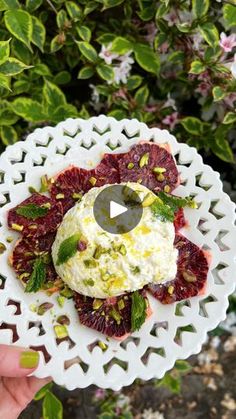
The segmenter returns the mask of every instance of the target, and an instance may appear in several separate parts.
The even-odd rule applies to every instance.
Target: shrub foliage
[[[236,98],[236,59],[234,52],[236,37],[233,33],[236,26],[236,6],[234,1],[224,2],[204,0],[181,1],[163,0],[91,0],[68,1],[60,0],[0,0],[0,95],[0,135],[2,146],[16,142],[36,126],[55,124],[68,117],[78,117],[87,118],[91,115],[103,113],[119,118],[136,118],[151,125],[173,130],[179,139],[197,147],[212,152],[224,161],[234,162],[233,153],[230,144],[236,122],[235,102]]]

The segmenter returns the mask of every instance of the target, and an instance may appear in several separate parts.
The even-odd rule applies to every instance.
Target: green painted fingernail
[[[25,351],[20,353],[20,367],[23,368],[33,368],[37,367],[39,360],[39,353],[35,351]]]

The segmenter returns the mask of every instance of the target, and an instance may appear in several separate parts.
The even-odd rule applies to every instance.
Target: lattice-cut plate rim
[[[50,361],[46,363],[41,353],[40,365],[34,375],[38,377],[52,376],[55,382],[71,390],[78,387],[86,387],[91,384],[115,390],[130,384],[137,378],[147,380],[155,377],[160,378],[172,367],[177,359],[185,359],[191,355],[200,351],[209,330],[213,329],[219,322],[225,318],[229,295],[233,292],[235,285],[233,278],[236,266],[235,222],[235,206],[223,191],[219,174],[203,163],[202,158],[193,147],[177,142],[174,136],[167,131],[156,128],[150,128],[134,119],[117,121],[113,118],[102,115],[86,120],[70,118],[54,127],[38,128],[24,140],[8,147],[0,157],[0,172],[5,172],[4,180],[0,185],[0,205],[4,203],[4,196],[10,195],[10,203],[0,207],[0,238],[7,246],[7,251],[1,256],[0,274],[8,278],[4,288],[0,290],[1,322],[16,325],[19,338],[16,342],[17,345],[37,347],[44,344],[51,357]],[[186,185],[178,187],[176,193],[180,195],[195,194],[197,201],[202,203],[194,213],[186,209],[186,215],[191,225],[182,233],[199,245],[206,245],[212,249],[211,273],[220,263],[226,266],[218,276],[224,275],[223,284],[217,284],[210,272],[206,296],[190,299],[190,307],[183,307],[183,316],[175,316],[175,305],[163,306],[150,297],[154,314],[134,336],[138,343],[128,342],[126,348],[113,340],[107,342],[108,350],[104,352],[97,346],[90,353],[88,346],[98,340],[105,341],[103,336],[80,325],[72,303],[68,300],[63,310],[56,302],[56,297],[45,298],[45,294],[41,293],[31,296],[25,294],[7,263],[7,258],[14,244],[6,244],[5,238],[10,235],[6,227],[6,210],[28,197],[28,185],[38,186],[40,175],[47,173],[51,175],[73,163],[88,168],[96,165],[104,152],[114,152],[105,144],[122,144],[115,152],[128,151],[131,145],[141,140],[150,140],[159,143],[169,143],[174,154],[181,154],[179,168]],[[76,343],[70,350],[66,341],[57,346],[52,325],[53,314],[47,313],[41,317],[29,309],[30,302],[40,303],[46,300],[54,303],[54,316],[70,312],[71,324],[68,329],[71,339]],[[182,337],[182,346],[173,341],[177,328],[192,324],[197,333],[183,332]],[[213,295],[216,300],[211,307],[206,304],[209,318],[199,314],[199,303],[209,295]],[[221,251],[214,241],[218,231],[227,229],[226,242],[228,250]],[[114,358],[121,360],[129,367],[125,370],[116,364],[108,372],[104,372],[103,366],[109,363]],[[168,321],[168,329],[159,329],[158,336],[150,335],[151,331],[157,321]],[[12,295],[21,305],[21,314],[16,316],[12,307],[6,305]],[[194,184],[198,174],[209,180],[210,188],[206,190]],[[39,336],[36,326],[28,330],[28,321],[40,321],[46,333]],[[218,201],[217,207],[223,218],[217,219],[208,210],[212,201]],[[11,333],[7,330],[0,330],[0,342],[12,344]],[[207,232],[204,236],[197,227],[200,219],[206,219]],[[74,364],[65,370],[64,361],[80,358],[81,364]],[[149,348],[154,349],[145,365],[142,360]],[[155,348],[162,348],[166,351],[164,357],[155,354]],[[25,182],[14,184],[20,177],[25,172]],[[79,365],[84,365],[88,370],[83,370]],[[45,166],[40,166],[40,160],[44,161]],[[20,161],[24,150],[24,162]],[[87,148],[82,147],[83,142]],[[66,155],[62,154],[65,149]]]

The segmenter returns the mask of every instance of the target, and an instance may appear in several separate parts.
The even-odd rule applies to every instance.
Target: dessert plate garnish
[[[215,327],[225,316],[228,303],[227,297],[234,290],[235,250],[234,206],[223,192],[218,174],[204,164],[195,149],[179,143],[168,132],[149,128],[135,120],[116,121],[112,118],[101,116],[87,121],[70,119],[53,128],[47,127],[36,131],[25,140],[8,148],[1,157],[0,214],[2,249],[6,249],[1,256],[0,274],[1,278],[0,301],[2,316],[0,341],[30,346],[41,351],[41,363],[35,375],[42,377],[50,374],[56,382],[70,389],[94,384],[115,389],[129,384],[137,377],[143,378],[162,377],[178,358],[184,358],[199,351],[208,331]],[[137,226],[129,232],[113,235],[97,226],[92,216],[92,208],[97,196],[106,186],[117,184],[123,186],[127,206],[134,206],[138,203],[126,191],[131,187],[139,196],[142,208],[142,217]]]

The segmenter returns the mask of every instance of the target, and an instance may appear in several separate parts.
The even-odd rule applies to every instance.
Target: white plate
[[[172,367],[177,359],[184,359],[195,353],[199,352],[209,330],[214,328],[225,318],[229,295],[233,292],[235,285],[236,249],[235,207],[226,194],[222,192],[222,184],[217,173],[203,163],[202,159],[195,149],[177,142],[175,138],[167,132],[154,128],[149,129],[146,125],[135,120],[125,120],[119,121],[103,115],[86,120],[70,119],[60,123],[54,128],[48,127],[37,129],[23,142],[19,142],[7,148],[0,158],[0,241],[6,244],[7,250],[0,258],[0,275],[7,280],[0,290],[0,304],[1,322],[8,328],[0,330],[0,342],[11,344],[13,339],[12,329],[16,331],[19,337],[13,344],[33,347],[41,352],[40,364],[35,374],[38,377],[52,376],[55,382],[71,390],[77,387],[86,387],[92,384],[105,388],[117,390],[132,383],[137,377],[146,380],[156,377],[160,378]],[[91,345],[99,340],[106,341],[104,336],[79,324],[79,320],[72,301],[68,300],[63,308],[58,307],[56,296],[48,297],[43,293],[25,294],[12,269],[8,266],[7,259],[14,245],[6,243],[6,237],[13,234],[7,229],[6,220],[7,210],[29,196],[28,186],[39,187],[40,177],[45,174],[52,175],[71,164],[89,168],[96,165],[104,152],[125,152],[139,140],[147,140],[159,143],[169,143],[177,161],[183,184],[176,189],[175,193],[181,196],[194,195],[196,200],[200,204],[197,210],[186,209],[185,214],[190,226],[182,231],[184,235],[198,245],[210,250],[212,258],[208,277],[206,295],[193,298],[183,305],[180,316],[176,314],[176,304],[164,305],[150,297],[153,313],[140,330],[122,343],[111,339],[107,342],[108,348],[104,353],[98,346]],[[71,341],[57,344],[52,323],[59,314],[69,314],[71,321],[68,331]],[[38,305],[46,300],[54,303],[53,313],[48,312],[42,316],[32,312],[29,307],[32,303]],[[192,332],[181,329],[190,324]],[[20,307],[21,314],[16,313],[16,306]],[[9,300],[16,302],[8,305]]]

